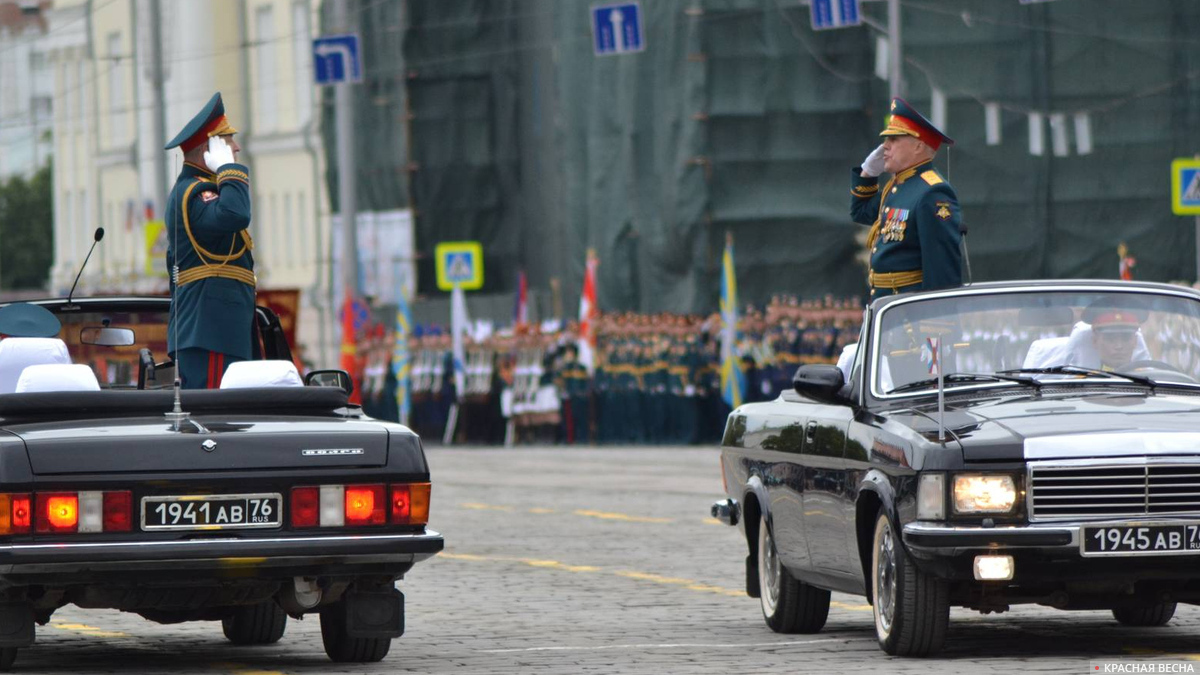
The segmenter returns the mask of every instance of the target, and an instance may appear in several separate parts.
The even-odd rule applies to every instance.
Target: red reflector
[[[30,531],[31,520],[30,494],[10,494],[0,493],[0,534],[26,533]]]
[[[294,487],[291,491],[291,523],[293,528],[316,527],[319,523],[319,487]]]
[[[354,525],[377,525],[386,523],[387,513],[383,485],[345,486],[345,522],[347,526]]]
[[[408,485],[391,485],[391,522],[395,524],[408,524],[411,513],[411,497]]]
[[[103,512],[102,529],[106,532],[130,531],[132,527],[131,505],[132,500],[130,491],[104,491],[103,496]]]
[[[41,533],[54,532],[73,532],[77,530],[79,513],[78,504],[78,497],[76,493],[40,493],[36,495],[37,503],[36,531]]]

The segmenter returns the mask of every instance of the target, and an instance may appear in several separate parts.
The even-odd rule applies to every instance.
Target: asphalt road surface
[[[688,448],[549,448],[427,450],[433,474],[432,527],[446,535],[446,552],[418,566],[398,585],[407,597],[407,630],[380,664],[337,665],[326,659],[316,618],[290,623],[282,640],[275,645],[237,648],[224,640],[219,623],[203,622],[162,626],[119,612],[65,608],[38,630],[38,644],[20,652],[14,669],[25,673],[224,673],[247,675],[351,673],[596,673],[867,672],[871,673],[1094,672],[1093,659],[1182,659],[1200,665],[1200,608],[1183,605],[1167,628],[1121,628],[1107,612],[1063,612],[1033,606],[987,617],[955,608],[946,650],[934,659],[898,659],[885,656],[876,646],[870,609],[862,598],[836,594],[826,628],[817,635],[779,635],[764,625],[757,600],[742,591],[745,546],[737,531],[707,517],[708,506],[722,493],[717,450]]]

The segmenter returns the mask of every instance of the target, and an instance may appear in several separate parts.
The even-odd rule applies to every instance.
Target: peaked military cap
[[[14,303],[0,308],[0,334],[11,337],[56,337],[61,329],[61,324],[59,320],[53,313],[41,306],[28,303]]]
[[[1128,302],[1122,303],[1110,297],[1097,300],[1084,310],[1081,319],[1092,326],[1097,331],[1117,330],[1134,331],[1149,318],[1145,311],[1135,307],[1130,307]]]
[[[908,135],[918,138],[936,151],[943,142],[948,145],[953,145],[954,141],[939,130],[928,120],[901,98],[892,99],[886,127],[879,135],[884,136]]]
[[[225,115],[221,94],[217,91],[205,105],[163,149],[169,149],[180,147],[185,153],[206,143],[208,139],[213,136],[232,134],[238,132],[229,123]]]

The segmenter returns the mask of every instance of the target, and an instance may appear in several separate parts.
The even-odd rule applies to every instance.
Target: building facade
[[[44,48],[43,38],[47,28],[45,12],[50,2],[22,3],[0,1],[0,116],[0,182],[17,175],[27,177],[44,166],[51,156],[52,96],[52,82]]]

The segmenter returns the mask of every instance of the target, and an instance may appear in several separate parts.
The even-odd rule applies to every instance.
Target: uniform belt
[[[254,288],[256,284],[256,277],[253,271],[239,266],[217,265],[205,265],[179,271],[175,283],[180,286],[205,278],[225,278],[237,280]]]
[[[919,270],[885,273],[876,272],[872,270],[869,274],[869,285],[874,288],[886,288],[894,291],[904,287],[920,284],[923,282],[923,272]]]

